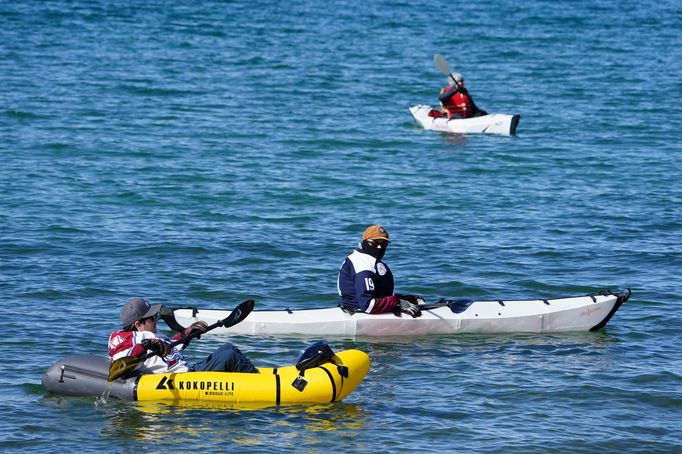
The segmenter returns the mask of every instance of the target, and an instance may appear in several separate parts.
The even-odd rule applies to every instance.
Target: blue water
[[[201,452],[342,452],[675,452],[682,442],[682,384],[679,280],[682,273],[682,39],[682,7],[676,1],[472,2],[264,2],[58,1],[0,2],[0,274],[3,370],[0,380],[1,451],[172,452],[188,448]],[[108,334],[117,326],[120,307],[132,295],[167,304],[227,309],[251,297],[260,309],[335,306],[336,271],[368,224],[385,224],[394,240],[386,257],[395,274],[398,291],[427,297],[528,298],[579,295],[605,288],[632,288],[633,295],[601,332],[552,335],[435,336],[418,339],[329,339],[333,349],[358,348],[369,352],[373,365],[364,383],[342,403],[245,410],[195,406],[141,405],[47,396],[40,383],[43,372],[57,359],[76,353],[105,353]],[[461,74],[478,105],[490,112],[521,114],[518,136],[451,136],[420,129],[407,110],[411,104],[433,104],[444,79],[431,62],[435,52],[442,52]],[[231,338],[259,365],[289,364],[313,339]],[[222,341],[208,336],[192,345],[190,354],[201,358]]]

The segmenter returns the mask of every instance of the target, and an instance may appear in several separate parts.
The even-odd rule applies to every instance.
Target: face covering
[[[385,254],[387,246],[387,244],[383,243],[375,243],[371,244],[366,240],[362,242],[362,250],[377,259],[377,260],[381,260]]]

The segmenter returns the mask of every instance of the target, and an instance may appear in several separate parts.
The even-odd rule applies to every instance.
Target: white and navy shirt
[[[376,299],[393,295],[394,289],[394,281],[392,273],[386,264],[363,251],[359,245],[344,261],[340,269],[337,282],[337,287],[341,300],[341,306],[357,311],[371,313],[376,312],[375,307]]]

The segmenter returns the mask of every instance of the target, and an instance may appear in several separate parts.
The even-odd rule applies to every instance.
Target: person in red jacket
[[[120,313],[122,327],[111,334],[108,345],[110,360],[114,361],[127,356],[140,357],[149,351],[156,352],[158,356],[153,356],[145,360],[137,369],[142,373],[160,373],[173,372],[178,373],[190,371],[217,371],[258,373],[258,371],[244,354],[232,344],[226,343],[203,360],[191,365],[185,359],[182,350],[189,345],[189,341],[176,347],[171,347],[171,342],[179,340],[196,330],[203,334],[209,326],[203,321],[195,322],[181,333],[177,334],[171,339],[157,331],[157,322],[161,305],[157,304],[152,305],[145,298],[137,297],[129,300]]]
[[[442,113],[447,115],[450,118],[468,118],[478,116],[487,115],[487,113],[476,106],[468,91],[464,86],[464,81],[463,76],[459,73],[453,73],[448,76],[448,86],[441,89],[439,98],[442,108]]]

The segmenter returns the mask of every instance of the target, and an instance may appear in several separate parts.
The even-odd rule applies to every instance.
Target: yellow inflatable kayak
[[[302,370],[293,365],[277,368],[259,368],[259,374],[224,372],[199,372],[148,374],[108,382],[109,359],[94,355],[81,355],[69,357],[55,363],[43,376],[43,386],[51,393],[60,395],[106,397],[115,397],[123,400],[193,402],[215,402],[235,404],[265,403],[270,404],[325,403],[340,401],[346,397],[359,385],[369,371],[370,361],[368,354],[358,350],[346,350],[334,354],[330,361]]]
[[[336,365],[328,363],[306,370],[303,376],[308,383],[302,391],[292,385],[299,375],[298,369],[294,365],[278,368],[259,368],[260,374],[216,372],[192,372],[177,374],[158,374],[141,376],[137,384],[135,400],[144,401],[174,400],[181,401],[215,401],[239,403],[250,402],[263,402],[279,404],[288,403],[321,403],[338,401],[348,396],[364,378],[369,368],[369,356],[363,352],[356,350],[348,350],[337,353],[334,361],[349,368],[348,379],[341,376]]]

